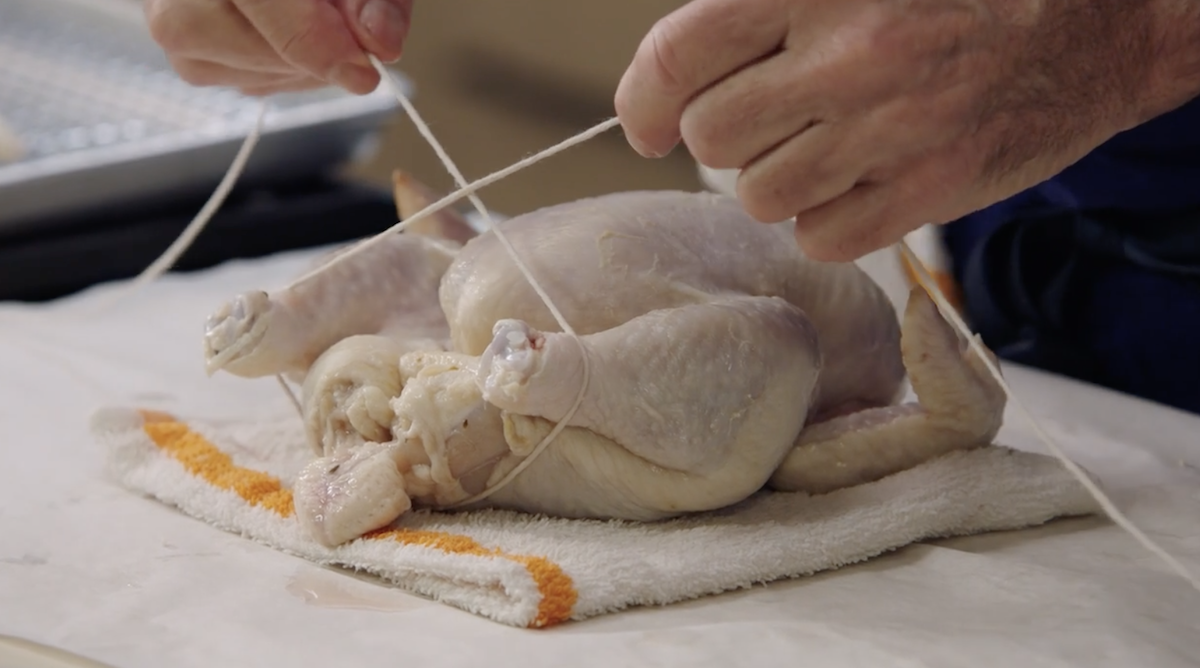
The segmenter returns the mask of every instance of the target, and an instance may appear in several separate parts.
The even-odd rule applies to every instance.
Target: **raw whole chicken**
[[[564,517],[651,521],[732,505],[765,488],[819,494],[881,478],[953,450],[990,444],[1001,424],[1005,397],[981,361],[946,323],[922,289],[913,290],[901,321],[880,288],[854,264],[821,264],[802,255],[785,226],[756,223],[729,197],[705,193],[656,191],[613,194],[544,208],[499,224],[580,338],[564,333],[492,231],[477,235],[459,215],[446,211],[286,290],[245,293],[222,306],[207,322],[205,346],[208,369],[250,378],[281,374],[303,384],[303,418],[315,458],[293,485],[297,515],[317,541],[334,546],[390,524],[411,508],[497,507]],[[590,379],[582,403],[558,436],[511,481],[480,501],[472,501],[520,464],[569,412],[582,385],[584,356],[590,363]],[[423,185],[398,173],[395,193],[402,218],[436,199]],[[904,404],[906,375],[919,401]]]

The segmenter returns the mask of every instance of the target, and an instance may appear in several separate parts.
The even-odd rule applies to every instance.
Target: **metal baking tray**
[[[85,220],[88,210],[162,200],[215,188],[256,120],[261,99],[243,96],[230,89],[192,87],[177,76],[144,25],[140,0],[1,0],[0,5],[0,122],[15,135],[23,153],[15,162],[0,162],[0,236],[50,220]],[[368,146],[398,104],[383,84],[374,93],[359,97],[334,88],[271,97],[261,140],[247,165],[244,182],[276,182],[327,171]],[[407,92],[412,89],[406,78],[396,77]]]

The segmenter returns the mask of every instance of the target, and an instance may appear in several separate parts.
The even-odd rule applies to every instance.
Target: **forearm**
[[[1143,122],[1172,110],[1200,96],[1200,3],[1196,0],[1152,0],[1145,10],[1152,13],[1154,45],[1148,51],[1153,60],[1150,64],[1143,103],[1138,110],[1138,122]]]

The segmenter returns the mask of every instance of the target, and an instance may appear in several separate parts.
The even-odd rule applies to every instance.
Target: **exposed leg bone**
[[[1001,426],[1006,396],[978,357],[939,314],[931,298],[920,288],[912,289],[902,324],[902,354],[918,402],[864,410],[809,426],[800,434],[795,447],[771,478],[770,485],[778,490],[822,493],[883,478],[949,452],[990,444]]]

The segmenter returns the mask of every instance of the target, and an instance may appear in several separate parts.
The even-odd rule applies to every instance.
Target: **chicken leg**
[[[863,410],[809,426],[802,431],[794,447],[769,482],[777,490],[819,493],[883,478],[954,450],[989,445],[1000,428],[1006,396],[979,357],[944,320],[924,288],[912,289],[902,323],[901,350],[917,402]]]
[[[583,402],[567,424],[587,429],[614,441],[655,466],[703,476],[729,464],[737,450],[756,449],[765,467],[760,484],[777,464],[804,423],[818,376],[820,355],[814,326],[798,307],[775,297],[732,296],[708,302],[652,311],[613,328],[575,340],[563,333],[542,333],[515,319],[497,323],[494,340],[481,357],[478,375],[484,400],[510,413],[561,421],[577,397],[585,354],[590,364],[591,377]]]
[[[336,342],[351,336],[380,334],[419,342],[444,349],[450,333],[438,300],[438,285],[460,247],[474,232],[459,214],[448,208],[420,222],[412,232],[393,234],[357,255],[352,261],[340,263],[296,286],[271,293],[257,291],[244,293],[222,305],[208,320],[204,341],[207,373],[223,370],[247,378],[284,374],[299,382],[318,356]],[[400,171],[392,175],[398,214],[406,219],[435,201],[432,192]],[[316,263],[321,267],[352,247],[338,249]]]

